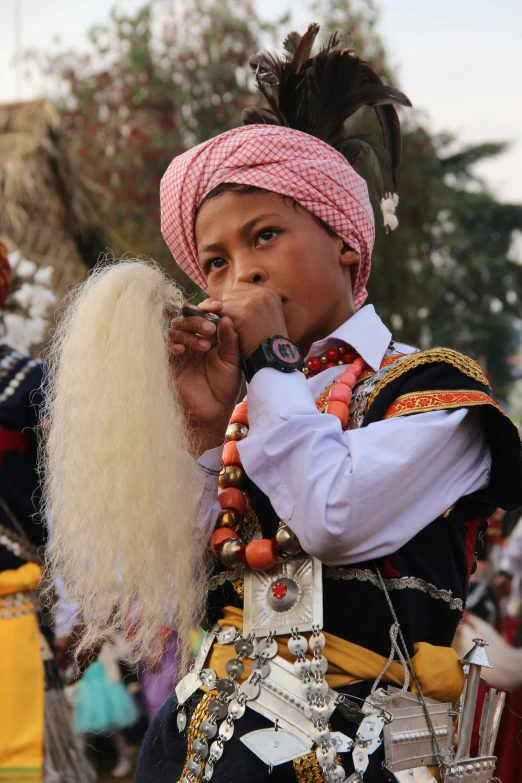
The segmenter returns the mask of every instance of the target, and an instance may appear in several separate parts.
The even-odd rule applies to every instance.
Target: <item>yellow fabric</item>
[[[464,673],[455,651],[451,648],[430,645],[429,643],[421,642],[414,645],[414,653],[412,663],[424,695],[429,698],[444,702],[456,702],[462,693],[464,682]],[[381,672],[387,662],[386,658],[372,651],[323,631],[326,639],[326,645],[323,652],[329,663],[326,679],[330,687],[336,689],[354,684],[366,680],[375,680]],[[215,642],[209,654],[206,665],[214,669],[218,677],[226,676],[225,665],[230,658],[230,646]],[[243,610],[236,607],[226,606],[223,611],[224,615],[219,624],[221,628],[233,626],[237,629],[241,629],[243,622]],[[400,662],[393,662],[383,678],[383,682],[401,686],[404,682],[404,671]],[[279,655],[289,661],[294,661],[287,647],[288,637],[277,637]],[[249,677],[251,660],[245,659],[245,669],[241,681]],[[416,692],[414,684],[411,692]]]
[[[36,613],[14,617],[0,617],[0,780],[17,781],[21,783],[38,783],[42,778],[44,719],[44,673],[40,647],[38,623]],[[41,579],[41,567],[33,563],[28,563],[15,570],[8,570],[0,573],[0,596],[6,596],[12,593],[33,591]]]

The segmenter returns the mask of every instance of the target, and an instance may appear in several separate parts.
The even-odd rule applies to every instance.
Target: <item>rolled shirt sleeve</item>
[[[212,449],[204,452],[198,460],[198,464],[205,474],[205,481],[202,494],[197,507],[197,524],[209,541],[210,537],[215,527],[218,515],[222,509],[217,499],[218,493],[218,475],[221,470],[223,445]]]
[[[338,418],[327,414],[319,414],[305,377],[300,373],[285,374],[265,367],[255,375],[248,388],[249,436],[238,444],[243,466],[250,479],[269,497],[275,511],[298,536],[305,551],[332,565],[349,564],[390,554],[401,547],[460,498],[485,486],[489,477],[491,458],[482,427],[480,410],[435,411],[377,422],[363,428],[343,432]]]

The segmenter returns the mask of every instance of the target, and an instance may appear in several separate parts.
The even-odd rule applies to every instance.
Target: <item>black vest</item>
[[[387,418],[434,410],[479,407],[492,457],[492,469],[487,487],[474,495],[461,498],[451,509],[428,525],[396,552],[379,560],[341,567],[323,566],[324,630],[388,657],[390,649],[389,628],[393,620],[377,574],[378,568],[388,589],[410,653],[415,642],[424,641],[436,645],[450,646],[466,602],[469,579],[488,518],[497,507],[514,508],[522,505],[522,466],[520,442],[516,428],[495,404],[486,380],[475,363],[453,351],[436,349],[404,357],[394,364],[383,378],[373,385],[371,378],[366,381],[368,393],[362,426]],[[212,585],[226,577],[223,583],[208,592],[208,623],[218,620],[225,605],[242,606],[241,580],[231,572],[225,575],[221,566],[217,564]],[[268,498],[247,478],[245,487],[261,525],[263,537],[273,537],[279,521]]]

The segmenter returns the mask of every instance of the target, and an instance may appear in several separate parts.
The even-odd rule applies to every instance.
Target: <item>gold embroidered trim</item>
[[[316,756],[315,752],[311,752],[304,756],[294,759],[293,763],[296,779],[300,783],[322,783],[323,779],[323,773]]]
[[[181,783],[187,774],[187,763],[193,754],[192,749],[192,745],[194,741],[199,734],[202,721],[209,718],[208,705],[211,699],[215,697],[215,693],[205,693],[202,697],[195,709],[191,718],[187,734],[187,751],[185,764],[180,778],[178,783]],[[194,777],[194,781],[201,781],[204,773],[204,764],[202,764],[202,770],[199,776]]]
[[[465,407],[470,407],[480,405],[491,405],[500,410],[498,404],[485,392],[466,390],[440,390],[436,391],[411,392],[400,396],[388,407],[383,418],[387,419],[412,414]]]
[[[244,494],[246,505],[245,513],[243,517],[241,536],[244,540],[245,534],[249,541],[255,533],[262,533],[262,528],[259,520],[255,512],[252,507],[250,497],[248,493],[244,492]]]
[[[238,578],[232,581],[232,585],[238,596],[240,600],[244,601],[244,578]]]
[[[489,384],[480,366],[473,360],[453,350],[445,348],[436,348],[410,355],[399,361],[397,366],[392,368],[382,380],[376,384],[368,399],[368,408],[372,405],[378,395],[384,387],[398,378],[405,373],[422,365],[439,362],[443,362],[451,365],[470,378],[490,388]]]
[[[296,778],[299,783],[323,783],[324,779],[322,769],[317,759],[315,750],[305,755],[297,758],[293,760],[293,764]],[[342,765],[342,759],[338,753],[334,762],[338,765]],[[332,730],[329,723],[328,728]]]

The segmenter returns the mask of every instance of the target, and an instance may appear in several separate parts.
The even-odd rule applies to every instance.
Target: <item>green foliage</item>
[[[192,284],[173,263],[159,232],[159,182],[173,157],[196,144],[235,126],[251,94],[247,61],[251,53],[256,50],[260,36],[271,28],[258,21],[249,2],[235,3],[231,0],[192,0],[182,11],[178,5],[145,3],[135,14],[125,14],[114,8],[106,25],[95,26],[90,32],[93,53],[85,56],[72,51],[38,57],[41,70],[58,82],[59,105],[70,140],[90,176],[105,187],[109,196],[106,218],[114,249],[118,255],[128,250],[153,256],[192,289]]]
[[[257,17],[250,0],[192,0],[184,5],[148,2],[133,16],[113,10],[108,23],[91,30],[92,55],[64,52],[56,56],[39,56],[41,69],[56,80],[56,92],[71,141],[91,177],[108,191],[106,220],[116,254],[129,250],[153,256],[193,291],[194,287],[173,263],[159,233],[158,182],[173,157],[189,147],[239,124],[242,107],[254,104],[247,65],[248,57],[272,36],[278,47],[289,26],[263,25]],[[406,111],[402,111],[404,134],[403,164],[399,175],[399,229],[386,234],[377,201],[373,193],[377,227],[377,237],[369,295],[384,320],[392,325],[395,339],[423,346],[444,344],[480,359],[493,377],[496,393],[506,396],[510,382],[509,356],[517,352],[519,336],[514,327],[521,308],[516,292],[522,289],[522,266],[507,258],[513,230],[522,226],[522,207],[499,203],[474,175],[473,166],[479,161],[502,153],[506,145],[492,142],[463,148],[449,135],[436,138]],[[312,0],[309,18],[321,22],[323,41],[335,30],[349,30],[355,51],[373,64],[388,83],[396,84],[378,28],[378,13],[374,0]],[[371,111],[362,111],[351,124],[357,133],[379,133]],[[362,156],[358,166],[371,183],[371,175]]]

